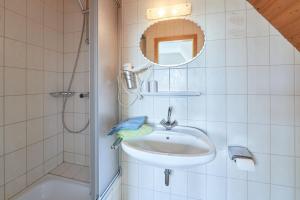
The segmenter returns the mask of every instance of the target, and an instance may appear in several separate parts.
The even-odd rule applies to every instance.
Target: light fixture
[[[147,9],[147,19],[153,20],[156,19],[167,18],[181,16],[185,16],[191,14],[191,11],[192,7],[191,3],[187,3],[183,4],[178,4],[170,6],[155,8],[153,8]]]

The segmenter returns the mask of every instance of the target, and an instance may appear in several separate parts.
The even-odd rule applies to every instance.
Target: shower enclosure
[[[109,192],[114,183],[118,179],[119,173],[119,162],[118,151],[110,149],[115,139],[114,136],[106,136],[106,134],[110,129],[118,120],[117,84],[118,62],[118,43],[119,39],[118,30],[118,11],[119,1],[113,0],[92,0],[90,6],[90,34],[91,38],[90,45],[91,54],[90,52],[91,70],[90,74],[91,82],[91,98],[90,103],[91,119],[90,123],[91,131],[91,160],[93,164],[91,165],[92,193],[92,197],[94,200],[97,195],[99,199],[104,199]]]
[[[98,0],[0,0],[0,199],[22,199],[26,196],[33,200],[35,195],[40,195],[44,196],[42,188],[57,180],[61,186],[47,188],[48,194],[59,194],[58,190],[67,191],[62,188],[69,185],[76,187],[82,183],[85,193],[89,199],[87,190],[91,189],[91,199],[100,199],[105,196],[118,172],[118,152],[109,149],[115,138],[104,135],[107,131],[118,119],[116,77],[118,63],[117,40],[117,5],[115,1]]]

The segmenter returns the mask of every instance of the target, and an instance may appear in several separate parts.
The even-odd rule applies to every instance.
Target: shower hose
[[[68,87],[67,92],[71,92],[72,85],[74,80],[75,73],[78,66],[78,62],[80,54],[81,46],[82,48],[83,39],[86,23],[86,14],[83,14],[83,22],[82,26],[80,39],[77,52],[75,61],[74,66],[71,77]],[[73,130],[67,126],[65,118],[66,106],[68,101],[68,97],[64,97],[63,101],[62,118],[62,122],[63,126],[68,132],[73,133],[80,133],[87,129],[89,125],[89,119],[88,121],[83,128],[77,130]]]

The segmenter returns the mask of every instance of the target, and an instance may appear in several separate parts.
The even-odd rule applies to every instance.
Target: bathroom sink
[[[207,163],[213,160],[216,154],[216,150],[214,145],[209,138],[204,132],[197,128],[181,126],[177,126],[171,130],[167,130],[163,128],[159,127],[155,128],[151,134],[144,136],[124,141],[123,141],[121,145],[123,150],[130,156],[136,159],[159,167],[170,168],[186,168]]]

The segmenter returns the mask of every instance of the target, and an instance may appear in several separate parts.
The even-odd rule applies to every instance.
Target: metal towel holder
[[[111,149],[115,150],[118,149],[123,139],[119,137],[115,140],[115,142],[111,145]]]

